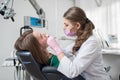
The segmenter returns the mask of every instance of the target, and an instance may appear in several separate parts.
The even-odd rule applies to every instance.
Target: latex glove
[[[50,36],[49,36],[47,40],[47,42],[48,46],[49,46],[54,50],[56,54],[54,55],[58,55],[63,52],[59,45],[55,39],[54,37]]]

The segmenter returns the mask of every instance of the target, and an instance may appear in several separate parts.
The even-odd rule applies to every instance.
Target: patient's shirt
[[[57,57],[58,56],[52,55],[48,62],[48,65],[52,66],[57,68],[59,64],[59,61]]]

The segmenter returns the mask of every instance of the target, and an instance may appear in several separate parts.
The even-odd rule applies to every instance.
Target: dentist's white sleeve
[[[90,39],[88,40],[84,43],[76,54],[77,54],[73,61],[71,61],[68,57],[64,56],[61,60],[59,65],[58,70],[67,76],[67,77],[72,78],[77,76],[81,74],[82,72],[87,70],[87,69],[96,57],[100,55],[98,55],[99,49],[97,42],[94,40]]]

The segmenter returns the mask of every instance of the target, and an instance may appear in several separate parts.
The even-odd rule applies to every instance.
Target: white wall
[[[119,27],[120,17],[119,19],[120,15],[120,8],[119,10],[120,6],[120,0],[88,0],[90,1],[86,0],[76,0],[76,5],[84,9],[86,12],[89,19],[92,20],[95,25],[96,29],[102,34],[103,38],[107,40],[108,41],[109,41],[108,39],[108,35],[111,34],[116,35],[118,39],[118,41],[115,45],[117,46],[112,45],[112,42],[110,46],[113,47],[120,47],[120,36]],[[102,1],[101,6],[97,6],[96,2],[94,1]]]
[[[1,66],[2,65],[5,59],[11,56],[11,53],[14,49],[14,45],[15,41],[19,36],[20,31],[19,31],[22,26],[23,28],[24,24],[24,16],[29,16],[38,17],[38,14],[37,16],[36,12],[32,6],[28,1],[29,0],[14,0],[14,4],[13,9],[14,9],[16,14],[14,18],[15,20],[15,22],[12,22],[10,19],[6,20],[2,18],[4,17],[0,15],[0,37],[1,35],[0,42],[0,64]],[[74,5],[74,0],[36,0],[40,6],[41,7],[42,7],[46,14],[46,18],[48,21],[48,30],[46,30],[47,32],[48,33],[52,35],[57,37],[58,39],[58,35],[63,33],[62,31],[63,23],[62,16],[65,11],[70,7]],[[14,80],[13,77],[14,72],[15,68],[13,67],[1,67],[0,65],[0,76],[0,80]],[[0,0],[1,3],[4,0]]]

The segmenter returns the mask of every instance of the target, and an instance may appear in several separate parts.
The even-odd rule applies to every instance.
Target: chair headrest
[[[26,51],[17,51],[16,54],[18,58],[21,62],[27,72],[31,74],[31,76],[35,77],[42,80],[46,80],[43,74],[40,69],[40,67],[33,57],[31,53],[32,52]]]

